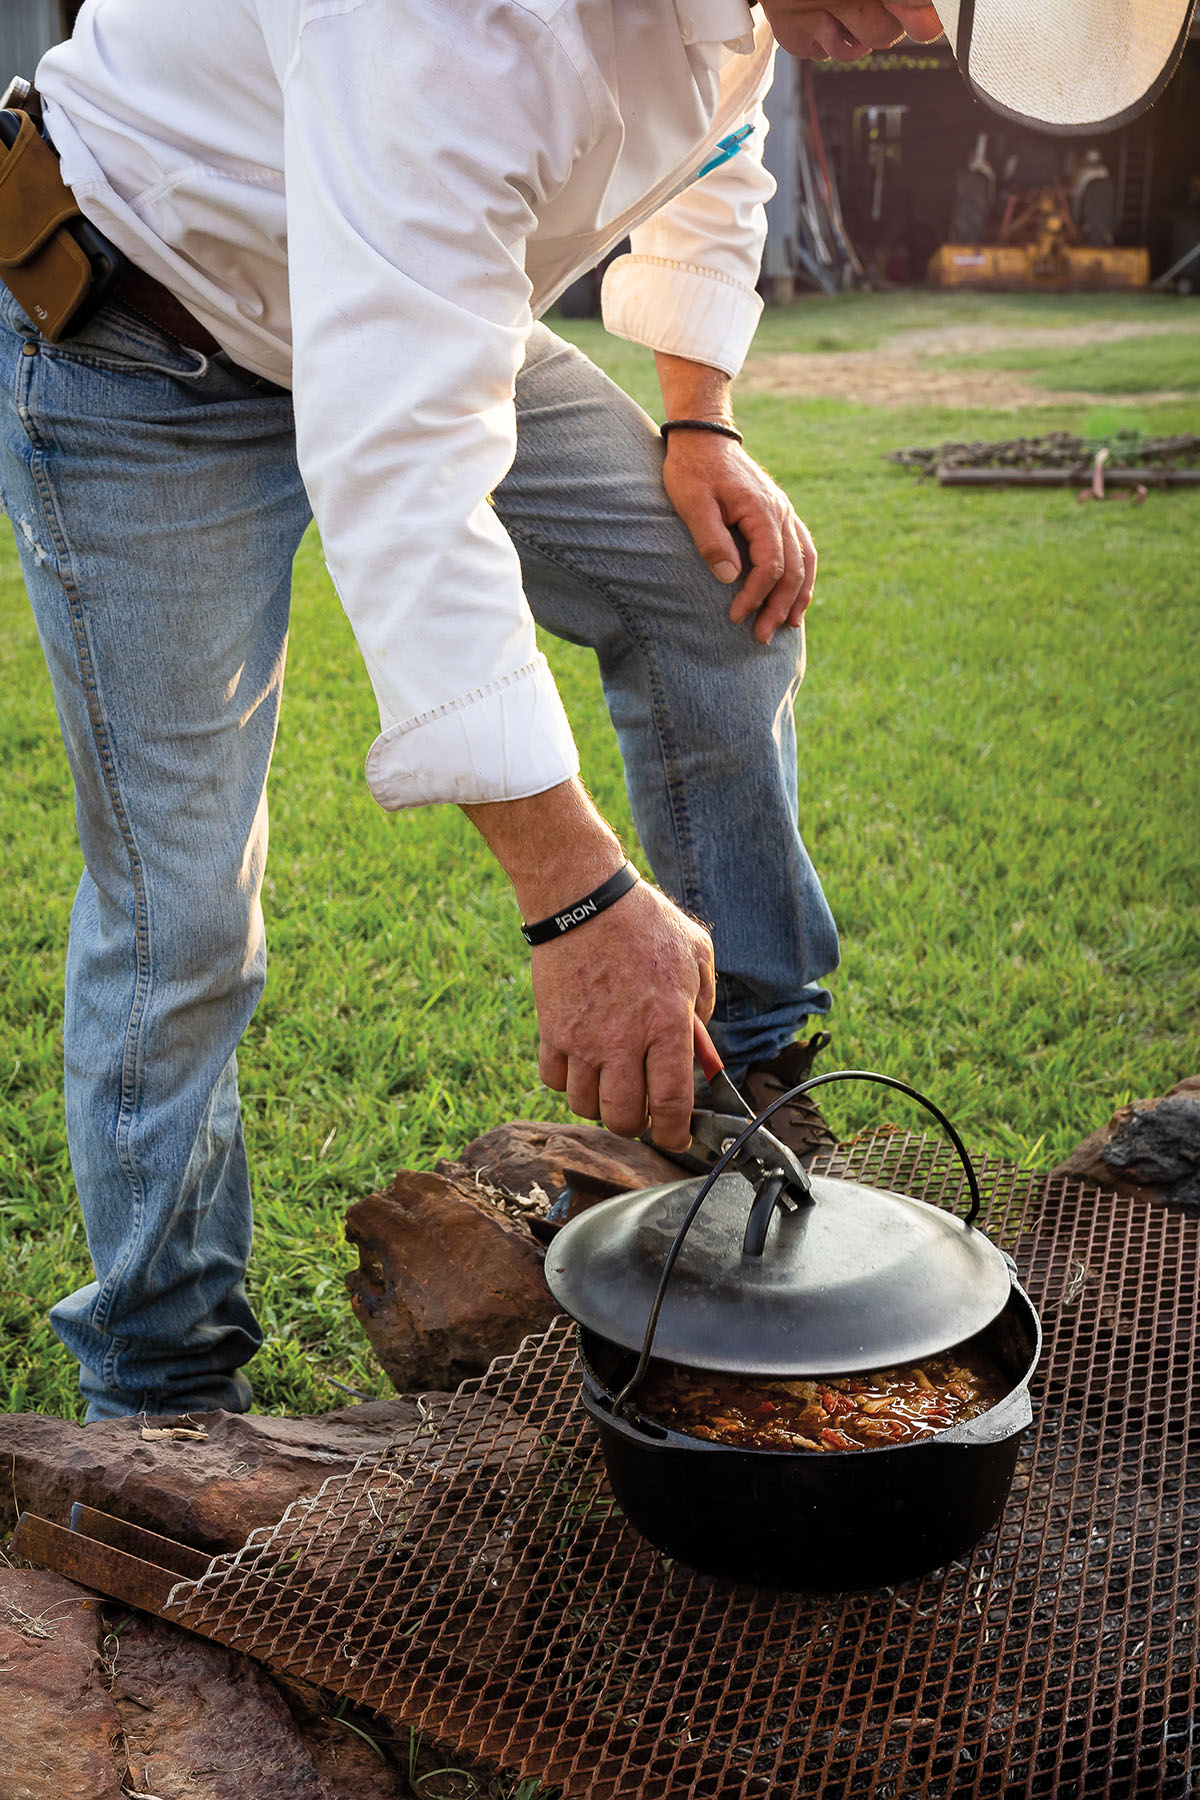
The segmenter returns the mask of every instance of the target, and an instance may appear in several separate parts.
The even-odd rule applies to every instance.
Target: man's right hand
[[[641,883],[612,907],[583,926],[533,950],[533,981],[540,1031],[539,1072],[548,1087],[565,1092],[572,1111],[625,1136],[638,1136],[652,1121],[655,1141],[665,1149],[683,1149],[689,1141],[693,1094],[693,1017],[709,1018],[715,998],[712,944],[706,931],[652,887]]]
[[[532,952],[532,970],[540,1033],[539,1070],[546,1084],[566,1094],[573,1111],[625,1136],[638,1135],[652,1119],[655,1138],[664,1148],[682,1148],[688,1143],[693,1102],[693,1017],[710,1018],[715,999],[713,952],[708,933],[651,886],[640,883],[605,911]],[[619,869],[624,859],[620,844],[575,780],[526,799],[462,807],[511,878],[523,916],[532,923],[574,904]]]

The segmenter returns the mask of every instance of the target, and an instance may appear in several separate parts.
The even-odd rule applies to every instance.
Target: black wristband
[[[719,421],[700,419],[675,419],[664,422],[659,428],[661,437],[668,439],[673,430],[707,431],[726,437],[741,445],[744,436],[733,426]]]
[[[640,879],[638,871],[627,861],[618,871],[593,891],[572,905],[532,925],[521,924],[521,933],[529,945],[536,946],[552,940],[585,923],[612,905],[634,887]]]

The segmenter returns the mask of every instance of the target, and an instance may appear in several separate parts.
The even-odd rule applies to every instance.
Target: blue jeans
[[[251,1238],[250,1186],[239,1114],[236,1050],[263,988],[265,944],[260,898],[267,843],[265,782],[277,724],[287,635],[291,561],[310,514],[296,464],[290,396],[179,345],[119,306],[107,307],[78,338],[48,346],[1,287],[0,355],[7,367],[0,413],[0,494],[12,520],[70,762],[85,869],[72,912],[67,962],[65,1069],[68,1138],[96,1279],[54,1306],[51,1322],[80,1365],[88,1418],[250,1405],[244,1367],[262,1340],[243,1285]],[[768,650],[724,619],[730,594],[709,575],[661,490],[661,445],[648,419],[577,352],[539,327],[518,389],[520,450],[495,503],[522,554],[534,614],[555,634],[596,647],[642,843],[660,885],[712,927],[722,979],[714,1035],[731,1066],[771,1055],[831,1002],[818,980],[838,962],[835,927],[795,826],[795,635],[783,631]]]

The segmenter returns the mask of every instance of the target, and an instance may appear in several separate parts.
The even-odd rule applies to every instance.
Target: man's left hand
[[[853,61],[898,42],[905,34],[919,42],[931,42],[942,35],[943,27],[935,7],[926,0],[763,0],[763,8],[779,45],[797,57]]]
[[[681,430],[670,434],[664,468],[664,485],[674,508],[689,530],[700,553],[719,580],[731,584],[742,580],[728,616],[736,624],[755,616],[754,633],[765,644],[783,624],[798,628],[812,596],[818,558],[813,540],[784,493],[733,439],[705,432]],[[736,527],[749,555],[743,555],[732,533]]]

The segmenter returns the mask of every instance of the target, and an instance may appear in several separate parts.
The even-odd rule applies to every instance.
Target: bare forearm
[[[729,423],[733,417],[731,380],[724,372],[716,368],[662,352],[656,352],[656,369],[667,418],[700,418]]]
[[[578,780],[572,780],[532,797],[508,802],[462,806],[463,813],[483,837],[510,880],[523,916],[528,921],[540,919],[586,895],[622,866],[625,855],[615,834],[600,815]]]

